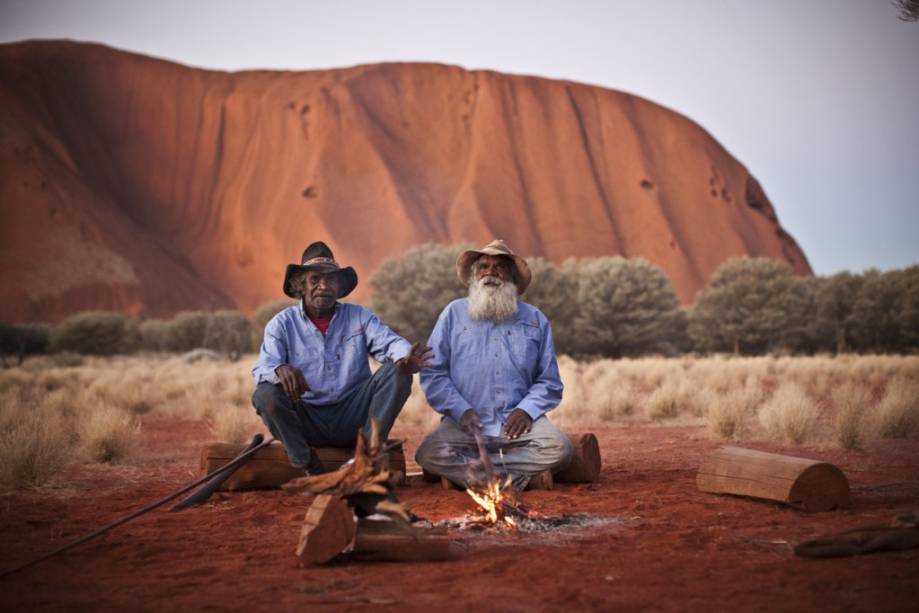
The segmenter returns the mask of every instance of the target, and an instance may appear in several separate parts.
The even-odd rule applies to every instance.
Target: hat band
[[[336,268],[340,268],[336,261],[334,259],[326,257],[316,257],[302,263],[301,266],[309,266],[328,265],[333,266]]]

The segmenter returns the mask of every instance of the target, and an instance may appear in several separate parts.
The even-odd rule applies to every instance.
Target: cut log
[[[848,481],[840,469],[831,464],[819,461],[729,446],[725,446],[703,460],[697,474],[697,485],[700,491],[712,493],[737,495],[781,502],[808,511],[826,511],[851,505]]]
[[[234,473],[221,487],[221,491],[231,491],[253,489],[273,489],[293,479],[303,476],[303,472],[291,466],[284,447],[278,441],[255,453],[251,459]],[[236,456],[246,446],[221,443],[204,446],[201,456],[201,469],[203,474],[207,474],[218,468]],[[353,457],[354,450],[350,448],[331,448],[322,447],[313,449],[317,457],[322,463],[325,470],[330,471],[336,470]],[[394,446],[388,452],[390,469],[405,474],[405,459],[402,444],[396,441],[390,441]]]
[[[410,529],[393,521],[376,520],[364,518],[358,521],[355,545],[351,557],[362,560],[414,561],[412,562],[449,560],[456,557],[456,552],[452,548],[446,527],[421,528],[417,527]]]
[[[296,554],[303,565],[321,564],[331,560],[350,546],[355,538],[356,526],[354,512],[343,499],[337,496],[321,495],[316,497],[306,514],[297,547]]]
[[[597,437],[592,433],[570,434],[566,434],[574,445],[575,451],[572,461],[561,470],[554,473],[554,480],[558,482],[579,483],[594,483],[599,481],[601,469],[601,456]]]
[[[555,483],[594,483],[599,481],[602,462],[597,437],[592,433],[583,433],[577,434],[565,433],[574,445],[575,452],[571,462],[564,469],[557,471],[552,475]],[[423,469],[423,478],[426,482],[435,483],[439,481],[444,489],[461,489],[446,480]]]

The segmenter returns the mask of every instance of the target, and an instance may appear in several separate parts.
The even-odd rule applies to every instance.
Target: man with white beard
[[[494,469],[509,474],[518,488],[523,489],[535,475],[542,481],[569,462],[573,454],[573,446],[567,436],[551,424],[545,414],[560,404],[563,387],[560,379],[550,327],[546,318],[537,308],[518,300],[532,279],[526,260],[514,254],[502,240],[496,240],[479,250],[469,250],[459,256],[456,267],[459,278],[469,289],[469,296],[452,302],[441,313],[428,343],[435,354],[429,367],[421,372],[420,382],[429,404],[443,416],[439,427],[424,439],[416,454],[416,461],[427,471],[463,486],[476,485],[475,463],[479,455],[474,433],[480,432]]]

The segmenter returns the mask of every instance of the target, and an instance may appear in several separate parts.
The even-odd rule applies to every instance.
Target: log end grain
[[[322,564],[331,560],[348,548],[355,539],[356,527],[354,512],[344,499],[337,496],[321,495],[316,497],[305,516],[296,552],[303,566]]]
[[[567,434],[574,445],[575,451],[572,461],[563,469],[554,473],[554,479],[558,482],[581,483],[594,483],[599,481],[602,464],[599,445],[597,438],[593,433],[585,433],[581,434]]]
[[[828,511],[839,508],[846,508],[851,506],[850,488],[847,479],[839,468],[831,464],[821,462],[806,468],[797,478],[790,489],[786,503],[810,512],[819,512]]]

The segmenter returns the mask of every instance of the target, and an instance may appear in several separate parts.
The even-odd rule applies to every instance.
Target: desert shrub
[[[465,245],[443,246],[432,242],[408,250],[400,257],[386,259],[369,281],[374,291],[371,307],[381,320],[399,334],[412,341],[423,341],[428,338],[441,311],[452,300],[465,296],[467,291],[456,276],[455,262],[459,254],[469,247]]]
[[[240,311],[224,310],[213,314],[208,320],[204,337],[202,343],[202,347],[225,353],[234,361],[251,346],[252,328],[248,319]]]
[[[212,433],[220,440],[227,443],[238,444],[246,442],[251,432],[261,423],[252,407],[226,404],[219,410],[214,411],[209,422]]]
[[[649,395],[646,401],[647,416],[653,420],[671,419],[678,416],[681,412],[694,413],[696,401],[694,397],[696,392],[687,384],[688,382],[680,378],[671,377],[667,379]]]
[[[4,366],[6,356],[14,356],[17,365],[21,365],[25,357],[29,355],[44,353],[48,347],[50,334],[50,327],[43,325],[12,325],[0,323],[0,359],[4,359]]]
[[[139,344],[139,336],[135,325],[119,313],[100,311],[86,311],[68,318],[51,330],[50,341],[50,349],[55,352],[70,351],[83,354],[98,355],[110,355],[133,351]]]
[[[72,459],[73,451],[67,427],[57,414],[37,403],[35,398],[24,389],[8,387],[0,395],[0,485],[5,489],[40,486],[45,483],[58,473]]]
[[[913,372],[913,376],[898,376],[891,379],[877,410],[879,434],[884,437],[897,438],[905,438],[909,436],[919,422],[919,385]]]
[[[97,462],[114,462],[122,459],[131,452],[138,438],[139,430],[139,422],[130,415],[119,408],[103,403],[95,403],[90,410],[83,411],[78,420],[80,447],[83,454],[87,459]]]
[[[808,311],[812,305],[805,286],[795,279],[788,265],[765,258],[734,257],[729,259],[716,270],[708,287],[700,292],[688,315],[688,333],[696,349],[703,351],[730,351],[736,354],[761,354],[777,347],[792,345],[800,342],[812,317]]]
[[[706,407],[705,414],[710,430],[716,435],[725,439],[742,438],[747,430],[747,422],[755,414],[762,399],[762,393],[759,388],[758,380],[753,379],[752,383],[728,389],[724,393],[708,392],[702,394],[702,401]]]
[[[211,318],[210,314],[202,311],[184,311],[177,314],[170,323],[168,338],[168,350],[175,352],[184,352],[203,347],[208,325]]]
[[[172,342],[171,335],[171,323],[167,321],[158,319],[150,319],[139,322],[138,329],[140,337],[141,348],[150,351],[169,351]]]
[[[769,437],[775,440],[780,440],[793,444],[800,444],[806,441],[813,431],[816,423],[817,413],[815,405],[801,386],[795,383],[785,383],[776,389],[774,393],[761,407],[759,413],[759,420]]]
[[[833,389],[831,393],[832,402],[835,410],[834,427],[834,434],[837,444],[846,449],[852,449],[861,447],[868,437],[868,429],[869,425],[867,419],[871,405],[871,397],[870,390],[864,386],[857,383],[850,383]]]
[[[264,330],[268,322],[279,312],[297,303],[289,299],[282,299],[269,302],[262,305],[257,308],[253,316],[252,331],[252,341],[251,350],[258,351],[263,340],[264,334]]]
[[[641,259],[628,260],[618,257],[570,260],[563,265],[563,272],[577,280],[577,314],[574,319],[574,353],[612,357],[635,356],[652,353],[674,353],[682,343],[684,324],[678,300],[669,280],[660,269]]]

